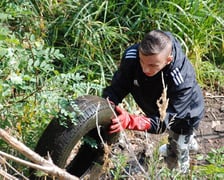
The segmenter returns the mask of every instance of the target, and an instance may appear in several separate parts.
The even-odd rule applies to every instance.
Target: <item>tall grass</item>
[[[206,67],[209,63],[208,70],[213,66],[216,70],[215,66],[223,69],[223,41],[224,35],[223,31],[224,21],[224,11],[223,13],[224,4],[219,1],[210,0],[204,1],[200,0],[192,1],[180,1],[176,0],[168,1],[146,1],[140,0],[136,1],[132,0],[122,1],[101,1],[95,0],[93,1],[51,1],[50,5],[48,1],[33,1],[31,8],[36,10],[35,16],[40,17],[43,21],[45,25],[45,39],[50,45],[62,48],[64,53],[68,55],[61,62],[57,62],[63,71],[71,70],[75,66],[85,63],[85,68],[93,70],[95,72],[106,71],[103,73],[96,73],[96,79],[102,79],[101,75],[106,75],[107,80],[111,77],[112,73],[116,68],[117,61],[120,59],[122,51],[129,45],[140,41],[144,33],[154,29],[160,29],[173,32],[181,42],[187,54],[193,63],[198,75],[198,79],[202,85],[208,82],[207,75],[204,75],[207,70]],[[213,83],[218,81],[222,87],[223,80],[218,72],[218,74],[210,77]],[[100,65],[102,68],[93,63],[93,61]],[[222,76],[224,71],[220,71]]]
[[[197,78],[201,85],[212,90],[223,90],[224,82],[224,4],[221,0],[173,0],[169,1],[161,0],[92,0],[43,0],[39,1],[33,0],[1,0],[0,5],[0,78],[0,113],[4,121],[0,121],[1,127],[9,127],[18,133],[19,137],[29,145],[34,146],[36,139],[50,119],[56,112],[60,105],[59,101],[69,97],[76,97],[85,93],[100,95],[103,88],[109,83],[114,72],[117,68],[123,52],[129,45],[139,42],[145,33],[154,29],[160,29],[172,32],[180,41],[186,53],[195,67],[197,74]]]
[[[208,82],[208,77],[204,75],[208,64],[210,70],[211,66],[223,69],[223,56],[224,52],[223,48],[224,4],[219,1],[210,0],[204,1],[200,0],[190,1],[191,0],[181,1],[176,0],[168,1],[146,1],[140,0],[136,1],[132,0],[123,1],[119,0],[103,1],[96,0],[90,1],[56,1],[58,0],[50,1],[46,0],[40,1],[25,0],[27,1],[17,1],[6,4],[5,10],[13,15],[13,20],[10,21],[10,25],[21,35],[27,32],[32,33],[45,41],[48,46],[53,46],[59,48],[66,55],[63,59],[57,60],[54,64],[60,72],[76,71],[78,69],[84,72],[88,70],[94,72],[86,75],[88,81],[94,79],[101,79],[103,87],[111,77],[121,57],[121,54],[126,47],[132,43],[139,42],[145,32],[155,29],[161,29],[167,31],[171,31],[181,42],[187,54],[191,60],[197,72],[198,79],[203,86]],[[222,87],[223,79],[218,75],[211,76],[213,82],[219,82]],[[224,71],[220,71],[222,75]]]

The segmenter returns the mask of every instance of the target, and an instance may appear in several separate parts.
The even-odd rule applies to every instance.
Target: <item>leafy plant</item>
[[[223,147],[219,149],[213,149],[207,154],[205,158],[208,163],[209,164],[194,167],[194,171],[196,175],[205,176],[206,178],[213,179],[220,179],[224,178],[224,166],[223,168],[224,162],[224,149]]]
[[[94,0],[90,1],[84,0],[71,1],[45,0],[40,1],[30,0],[1,0],[0,5],[0,110],[1,119],[0,124],[2,128],[8,129],[19,139],[25,142],[29,147],[33,148],[44,129],[51,119],[60,111],[75,121],[76,114],[68,112],[64,106],[68,100],[72,100],[80,95],[89,94],[101,95],[103,88],[110,83],[112,76],[120,61],[123,51],[131,44],[139,42],[145,33],[153,29],[160,29],[172,32],[180,41],[185,51],[195,68],[198,80],[201,86],[211,90],[223,90],[224,84],[224,65],[223,60],[224,48],[223,44],[224,34],[223,30],[224,20],[224,2],[211,0],[204,1],[198,0],[192,1],[188,0],[184,1],[174,0],[169,1],[117,0],[104,1]],[[124,165],[126,166],[125,158],[120,157],[121,163],[113,173],[118,179]],[[210,163],[215,160],[215,154],[220,158],[219,163],[224,159],[219,152],[212,152],[214,156],[210,155]],[[7,151],[12,151],[5,143],[0,142],[1,148]],[[133,109],[134,104],[129,98],[125,99],[129,104],[128,108]],[[216,166],[216,171],[222,171],[222,166]],[[158,167],[151,167],[151,171]],[[170,174],[164,170],[166,175]]]
[[[124,178],[122,175],[122,171],[123,172],[125,167],[127,164],[127,157],[123,156],[125,155],[119,154],[118,153],[117,158],[114,162],[114,169],[111,170],[111,173],[113,177],[113,179],[117,180],[123,177]]]

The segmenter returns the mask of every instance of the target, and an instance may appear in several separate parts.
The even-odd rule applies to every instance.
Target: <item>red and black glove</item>
[[[138,115],[132,115],[128,114],[128,112],[122,109],[118,106],[116,106],[115,109],[118,114],[117,118],[113,118],[112,120],[112,124],[110,126],[109,133],[112,133],[119,132],[124,129],[135,130],[144,131],[150,129],[151,126],[150,119],[146,117],[141,115],[137,116]]]

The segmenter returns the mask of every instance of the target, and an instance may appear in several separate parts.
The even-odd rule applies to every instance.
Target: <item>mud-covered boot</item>
[[[167,167],[170,169],[177,169],[181,172],[183,173],[187,173],[189,169],[190,165],[190,159],[189,155],[190,151],[193,152],[194,152],[198,151],[199,147],[197,142],[193,135],[183,135],[177,134],[171,131],[170,130],[169,137],[169,144],[165,144],[159,147],[159,154],[163,157],[164,157],[165,162],[167,163]]]
[[[192,152],[197,152],[199,150],[199,146],[196,139],[195,139],[193,136],[190,140],[188,147],[189,151]],[[167,144],[164,144],[159,147],[159,152],[160,156],[165,157],[167,157]]]

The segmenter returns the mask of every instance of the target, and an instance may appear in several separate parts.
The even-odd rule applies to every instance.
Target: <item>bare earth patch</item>
[[[213,147],[213,149],[217,149],[223,147],[224,147],[224,94],[220,95],[215,95],[207,93],[205,95],[205,116],[201,122],[200,127],[197,133],[197,138],[201,148],[200,147],[201,153],[208,153]]]

